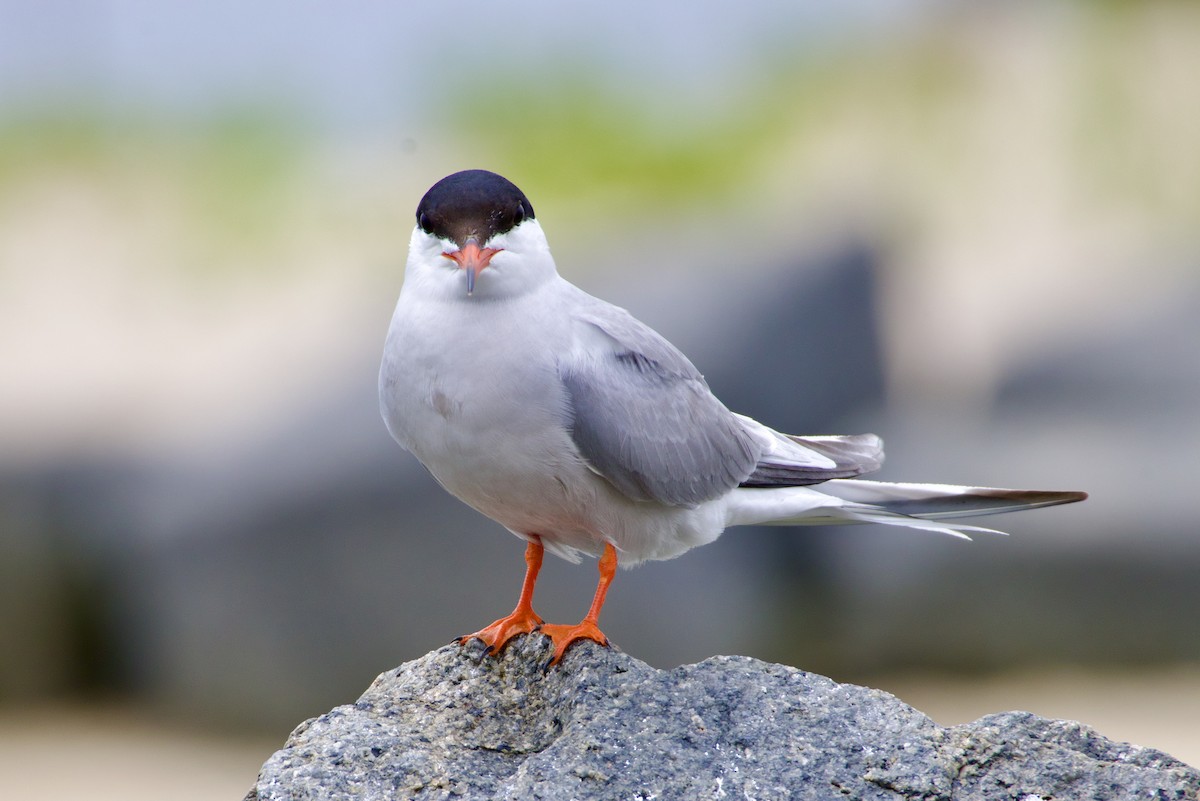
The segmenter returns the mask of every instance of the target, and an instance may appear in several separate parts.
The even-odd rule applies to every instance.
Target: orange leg
[[[525,556],[527,568],[518,602],[511,614],[494,622],[480,631],[457,638],[457,642],[461,644],[473,639],[479,639],[487,645],[487,653],[499,653],[511,638],[520,634],[526,634],[538,629],[544,621],[533,611],[532,601],[536,580],[541,567],[544,551],[540,538],[536,538],[527,545]]]
[[[605,646],[609,644],[607,637],[598,628],[598,617],[603,606],[608,589],[614,577],[618,562],[617,552],[612,544],[606,544],[604,552],[599,562],[599,580],[590,609],[581,622],[575,626],[563,625],[543,625],[540,631],[549,636],[555,648],[554,655],[548,665],[557,664],[563,657],[568,647],[578,639],[590,639]]]

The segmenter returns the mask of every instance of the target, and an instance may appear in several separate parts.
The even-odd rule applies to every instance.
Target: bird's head
[[[437,182],[423,197],[416,211],[417,224],[411,240],[405,283],[416,281],[422,290],[460,298],[473,297],[487,298],[513,296],[529,291],[556,274],[546,240],[529,201],[518,187],[500,175],[483,170],[468,170],[453,174]]]

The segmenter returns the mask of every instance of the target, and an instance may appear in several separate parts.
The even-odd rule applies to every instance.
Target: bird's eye
[[[523,205],[518,205],[518,206],[514,214],[514,226],[520,224],[525,218],[525,211]]]
[[[417,215],[417,221],[420,228],[427,233],[431,233],[428,217],[423,211]]]

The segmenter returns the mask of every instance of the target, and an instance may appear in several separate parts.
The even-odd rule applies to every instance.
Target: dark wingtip
[[[1030,502],[1047,505],[1077,502],[1085,500],[1088,496],[1087,492],[1076,491],[1028,490],[1022,491],[1012,491],[1023,497]]]
[[[998,498],[1022,503],[1025,508],[1037,508],[1079,502],[1088,499],[1088,493],[1081,491],[1027,490],[985,490],[976,493],[981,496]]]

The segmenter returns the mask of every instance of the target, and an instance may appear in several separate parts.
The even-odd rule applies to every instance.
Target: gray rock
[[[902,799],[1195,799],[1200,792],[1200,772],[1159,751],[1109,741],[1084,725],[1015,712],[989,716],[968,725],[944,728],[887,693],[837,682],[805,671],[742,657],[717,657],[668,671],[657,670],[618,651],[587,642],[574,646],[559,667],[542,669],[550,651],[544,637],[516,639],[499,659],[484,658],[480,643],[447,646],[379,676],[360,700],[303,723],[265,764],[247,801],[430,799]]]

